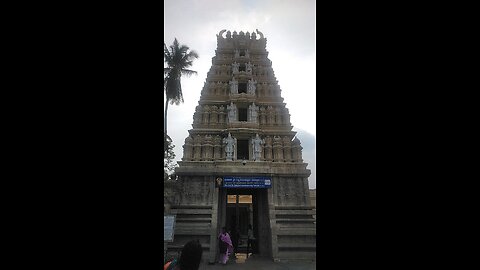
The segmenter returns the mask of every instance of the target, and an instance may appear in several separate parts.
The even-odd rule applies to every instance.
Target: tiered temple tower
[[[239,231],[240,238],[238,246],[242,245],[246,232],[246,224],[252,224],[257,243],[253,253],[276,260],[291,259],[315,260],[316,236],[315,221],[309,195],[308,180],[310,173],[302,159],[302,147],[292,128],[289,112],[281,95],[281,91],[272,69],[272,62],[267,58],[266,39],[261,32],[249,33],[222,30],[217,36],[217,49],[193,117],[193,127],[185,140],[183,157],[176,171],[177,179],[172,197],[168,199],[167,210],[176,217],[174,242],[168,245],[168,252],[174,254],[190,239],[199,239],[204,249],[204,259],[213,262],[218,258],[218,236],[222,227]]]

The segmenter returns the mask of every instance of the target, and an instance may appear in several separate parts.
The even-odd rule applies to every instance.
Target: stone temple
[[[265,256],[276,261],[297,259],[316,260],[316,231],[314,213],[310,200],[308,181],[310,173],[302,159],[302,147],[290,121],[290,114],[281,95],[281,90],[275,77],[266,47],[266,39],[261,32],[249,33],[222,30],[217,36],[217,49],[193,117],[193,127],[185,140],[183,157],[175,171],[177,180],[166,187],[171,191],[165,198],[165,212],[176,216],[174,231],[174,241],[167,245],[168,255],[176,255],[183,245],[190,240],[198,238],[204,248],[203,259],[209,262],[218,261],[218,236],[223,226],[233,232],[238,230],[237,253],[246,252],[248,224],[252,225],[256,243],[248,251],[256,256]]]

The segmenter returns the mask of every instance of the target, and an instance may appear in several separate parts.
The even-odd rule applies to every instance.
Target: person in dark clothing
[[[201,260],[203,251],[202,247],[198,240],[192,240],[187,242],[182,249],[181,254],[179,260],[175,259],[169,262],[164,266],[164,270],[198,270],[200,265]]]

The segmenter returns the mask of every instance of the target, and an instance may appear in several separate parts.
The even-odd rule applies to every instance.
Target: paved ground
[[[316,262],[274,262],[269,258],[254,256],[256,255],[251,256],[247,259],[245,254],[237,254],[236,260],[230,259],[226,265],[219,264],[209,265],[206,263],[202,263],[199,270],[224,269],[244,269],[267,270],[288,270],[292,269],[299,270],[311,270],[316,269]]]

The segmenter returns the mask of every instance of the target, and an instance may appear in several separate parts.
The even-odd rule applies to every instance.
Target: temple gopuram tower
[[[168,244],[168,254],[176,254],[187,241],[198,238],[204,248],[203,259],[209,262],[218,262],[218,236],[224,226],[230,231],[237,253],[247,253],[247,231],[250,224],[253,228],[255,243],[248,251],[256,256],[266,256],[276,261],[297,259],[316,260],[316,233],[314,212],[310,203],[308,180],[310,173],[302,158],[302,147],[290,121],[290,115],[273,71],[266,47],[266,39],[261,32],[249,33],[222,30],[217,36],[217,48],[194,114],[192,127],[183,147],[183,157],[175,171],[177,178],[175,189],[169,204],[169,213],[176,215],[174,242]]]

